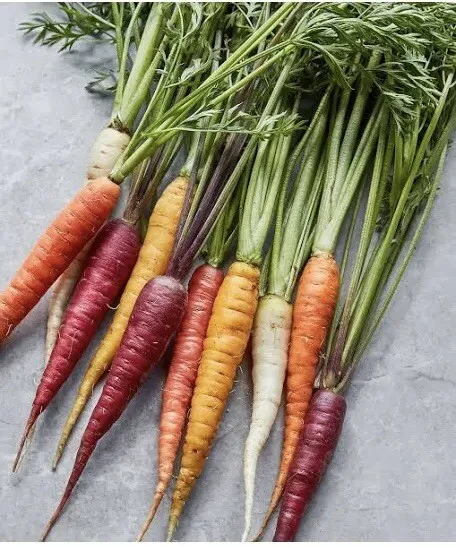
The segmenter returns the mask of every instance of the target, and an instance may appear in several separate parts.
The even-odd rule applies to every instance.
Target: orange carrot
[[[6,339],[17,325],[21,322],[99,229],[106,220],[117,202],[120,192],[119,186],[105,177],[91,182],[80,190],[68,205],[64,207],[57,217],[42,235],[8,286],[0,295],[0,343]]]
[[[287,384],[285,430],[280,468],[269,507],[263,523],[266,524],[275,509],[283,490],[290,465],[293,459],[306,413],[311,397],[321,350],[332,322],[339,291],[339,269],[333,254],[323,253],[315,253],[307,263],[299,282],[297,295],[293,313],[293,321],[288,361],[286,384]]]

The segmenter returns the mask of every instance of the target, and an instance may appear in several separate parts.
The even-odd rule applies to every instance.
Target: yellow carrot
[[[213,441],[235,378],[237,367],[241,362],[248,343],[257,306],[260,271],[258,267],[241,262],[235,262],[230,267],[215,300],[204,344],[204,348],[192,400],[180,471],[174,492],[170,516],[169,533],[173,532],[179,516],[195,482],[202,470]]]
[[[119,346],[126,328],[137,297],[147,282],[156,277],[165,274],[171,254],[189,180],[185,177],[178,177],[166,188],[157,203],[150,218],[146,237],[131,276],[126,286],[110,327],[108,331],[98,348],[86,372],[79,388],[77,397],[65,424],[59,443],[53,464],[54,470],[59,460],[73,427],[78,419],[92,393],[93,389],[108,368]]]

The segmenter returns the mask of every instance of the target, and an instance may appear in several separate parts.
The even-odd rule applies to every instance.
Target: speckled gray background
[[[452,148],[437,203],[414,260],[388,314],[363,361],[348,394],[348,413],[341,442],[329,471],[301,526],[299,540],[456,540],[456,396],[455,335],[456,313],[456,255],[453,248],[456,231],[456,149]],[[0,252],[0,285],[5,285],[40,232],[82,182],[88,148],[109,115],[110,102],[83,90],[94,66],[104,63],[102,52],[86,47],[83,52],[64,55],[32,45],[16,32],[17,24],[41,5],[0,4]],[[0,350],[0,540],[36,540],[56,504],[65,484],[88,412],[83,419],[56,474],[49,469],[58,436],[91,350],[40,421],[33,444],[18,475],[11,475],[11,464],[32,401],[37,373],[43,363],[44,322],[47,299],[43,300]],[[163,368],[157,369],[116,426],[98,448],[50,540],[133,540],[144,518],[156,478],[157,429]],[[239,540],[243,525],[242,453],[248,425],[251,390],[249,369],[245,365],[239,374],[217,440],[203,474],[185,511],[175,538],[188,541]],[[258,525],[268,501],[278,463],[282,426],[280,419],[260,460],[254,528]],[[155,541],[164,539],[170,496],[166,497],[147,538]],[[272,538],[273,525],[265,537]]]

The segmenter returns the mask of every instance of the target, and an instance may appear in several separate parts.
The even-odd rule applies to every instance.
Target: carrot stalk
[[[210,265],[206,264],[198,267],[193,274],[188,286],[188,302],[183,320],[175,344],[167,380],[163,388],[163,402],[159,429],[158,480],[153,501],[145,523],[138,537],[140,541],[149,527],[172,477],[173,465],[176,458],[193,392],[205,336],[214,301],[224,277],[223,271]]]
[[[8,286],[0,295],[0,342],[4,341],[33,308],[56,280],[101,227],[108,217],[115,205],[120,193],[120,187],[105,177],[91,182],[81,189],[72,200],[61,212],[40,238]]]
[[[300,520],[317,488],[331,460],[341,433],[346,411],[346,402],[343,396],[326,390],[319,390],[313,396],[310,401],[294,458],[285,487],[277,526],[273,542],[289,542],[294,540],[297,532]]]
[[[116,298],[127,280],[135,263],[140,247],[139,235],[135,228],[123,220],[117,219],[108,222],[100,231],[91,249],[83,272],[64,315],[58,338],[37,389],[32,408],[13,468],[16,472],[25,441],[40,414],[46,409],[63,384],[70,375],[88,345],[110,306]]]
[[[188,179],[179,177],[168,186],[159,199],[149,220],[148,229],[144,243],[139,252],[138,258],[125,288],[109,329],[99,346],[89,365],[80,385],[77,396],[63,429],[54,460],[53,465],[54,470],[63,452],[65,446],[73,428],[92,393],[94,388],[108,368],[120,344],[137,298],[142,289],[149,280],[165,273],[171,254],[188,183]]]

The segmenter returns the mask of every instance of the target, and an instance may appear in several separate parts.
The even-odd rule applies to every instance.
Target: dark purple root
[[[331,391],[321,390],[315,393],[310,402],[297,449],[288,477],[284,492],[276,530],[273,540],[275,542],[286,542],[293,541],[298,530],[300,520],[313,496],[331,460],[339,439],[341,432],[346,410],[346,401],[342,396]]]

